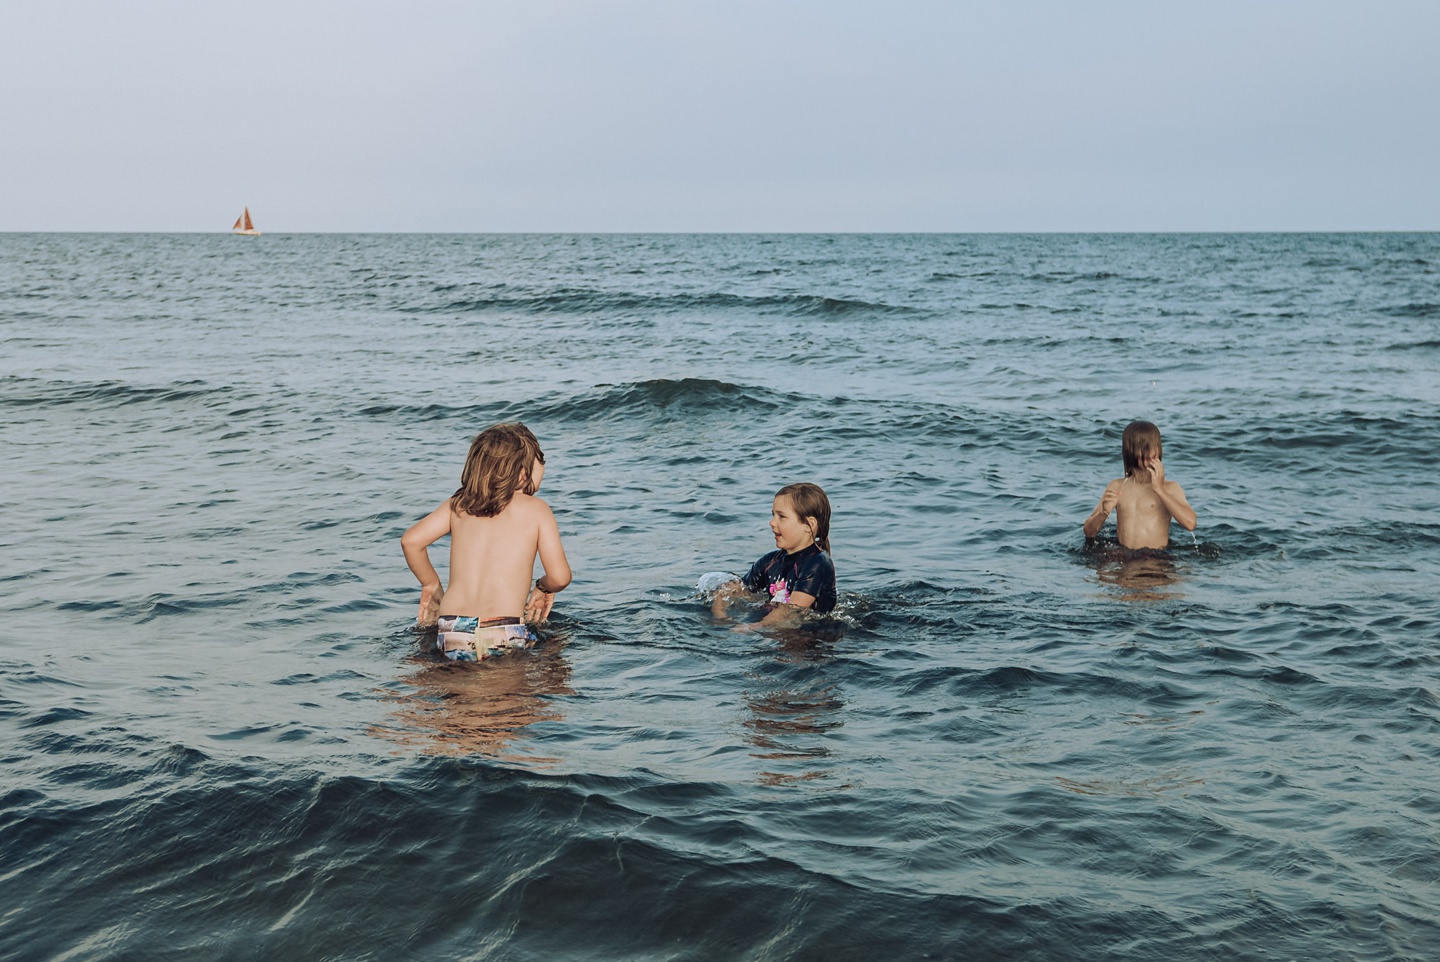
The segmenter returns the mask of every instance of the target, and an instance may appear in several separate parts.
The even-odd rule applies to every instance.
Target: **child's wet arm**
[[[805,592],[796,590],[790,593],[788,604],[794,607],[801,608],[812,608],[818,598],[814,595]]]
[[[535,584],[547,593],[553,594],[562,590],[570,584],[572,575],[561,540],[556,520],[547,507],[538,532],[538,551],[544,574]]]
[[[1095,510],[1089,515],[1083,523],[1082,528],[1083,532],[1087,538],[1093,538],[1100,532],[1109,513],[1108,511],[1102,512],[1102,506],[1097,506]]]
[[[723,620],[728,618],[728,604],[738,596],[742,595],[748,590],[741,580],[732,580],[726,582],[717,589],[712,600],[711,610],[715,617]]]
[[[816,598],[803,592],[791,592],[787,603],[776,606],[761,619],[759,624],[766,625],[784,624],[795,620],[802,610],[812,608],[815,602]]]
[[[1180,485],[1174,482],[1167,482],[1162,489],[1156,492],[1174,520],[1187,530],[1193,531],[1196,527],[1198,522],[1197,514],[1189,504]]]
[[[1103,527],[1106,520],[1113,509],[1118,496],[1116,485],[1112,482],[1106,489],[1096,507],[1086,519],[1082,526],[1083,532],[1087,538],[1093,538],[1097,536]]]
[[[448,500],[405,532],[401,537],[402,550],[410,569],[422,586],[440,585],[440,578],[428,556],[428,547],[450,531],[450,506]]]

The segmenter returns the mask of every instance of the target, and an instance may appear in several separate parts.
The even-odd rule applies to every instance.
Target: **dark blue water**
[[[0,536],[0,959],[817,959],[1424,960],[1440,955],[1440,482],[1440,235],[390,236],[13,235],[0,235],[0,432],[5,524]],[[500,419],[524,419],[547,450],[545,488],[578,575],[536,651],[476,667],[435,662],[409,627],[418,591],[399,553],[398,534],[455,488],[469,437]],[[712,620],[695,582],[705,571],[740,570],[772,546],[766,525],[773,490],[800,479],[828,489],[841,600],[835,616],[789,634],[736,634]],[[1119,430],[1137,416],[1161,426],[1168,476],[1184,485],[1201,524],[1159,559],[1085,547],[1079,525],[1120,467]]]

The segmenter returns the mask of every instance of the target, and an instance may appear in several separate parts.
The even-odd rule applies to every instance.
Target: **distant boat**
[[[233,233],[241,235],[260,236],[261,232],[255,228],[247,205],[242,215],[235,223],[232,229]]]

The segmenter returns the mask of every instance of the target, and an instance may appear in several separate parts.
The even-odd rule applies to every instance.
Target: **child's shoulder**
[[[541,518],[553,516],[553,512],[547,502],[540,498],[523,492],[516,492],[507,506],[505,511],[514,513],[517,517],[532,518]]]

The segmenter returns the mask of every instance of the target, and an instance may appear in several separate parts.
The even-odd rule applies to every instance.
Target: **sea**
[[[1440,945],[1440,233],[824,235],[0,234],[0,956],[5,962],[117,960],[1167,960],[1434,960]],[[518,419],[535,431],[548,458],[543,487],[576,575],[534,649],[473,665],[444,662],[414,625],[419,589],[400,552],[400,533],[455,491],[470,438],[490,424]],[[829,493],[838,608],[777,631],[743,631],[711,614],[706,575],[741,572],[769,549],[772,494],[798,480]],[[1135,418],[1160,426],[1167,477],[1181,484],[1200,521],[1160,553],[1127,553],[1108,527],[1088,546],[1080,525],[1121,469],[1120,431]]]

